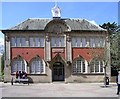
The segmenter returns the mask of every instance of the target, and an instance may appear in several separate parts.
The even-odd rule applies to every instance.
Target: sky
[[[118,23],[120,26],[120,2],[119,0],[118,7]]]
[[[61,11],[61,18],[75,18],[86,19],[92,21],[93,23],[97,23],[98,25],[102,25],[103,23],[112,22],[110,23],[114,22],[118,23],[118,2],[59,2],[56,4],[60,7]],[[54,2],[0,2],[0,11],[1,12],[0,14],[2,18],[0,18],[0,25],[0,29],[7,29],[12,27],[28,19],[29,18],[52,18],[51,8],[53,8],[55,4]],[[3,41],[3,35],[4,34],[0,33],[0,40],[2,39]]]

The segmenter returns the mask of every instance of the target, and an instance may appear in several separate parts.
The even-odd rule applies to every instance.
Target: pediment
[[[60,62],[64,64],[67,64],[66,60],[58,53],[51,61],[50,63],[51,67],[55,62]]]

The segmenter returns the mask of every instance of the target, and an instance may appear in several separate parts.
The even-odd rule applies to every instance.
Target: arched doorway
[[[64,64],[60,62],[56,62],[53,64],[52,71],[52,81],[64,81]]]

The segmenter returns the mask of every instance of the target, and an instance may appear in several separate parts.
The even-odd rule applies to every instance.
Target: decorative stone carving
[[[48,35],[46,35],[46,41],[49,42],[49,40],[50,40]]]
[[[9,38],[6,34],[5,39],[8,43],[9,39]]]
[[[61,26],[59,25],[55,25],[53,28],[53,33],[57,33],[58,34],[63,32],[63,30]]]
[[[71,40],[71,39],[70,35],[68,35],[67,34],[66,39],[69,43]]]

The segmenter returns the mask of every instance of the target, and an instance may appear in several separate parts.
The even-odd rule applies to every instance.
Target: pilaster
[[[66,60],[72,62],[72,49],[71,42],[71,38],[69,34],[67,34],[66,37]]]
[[[109,77],[111,76],[111,67],[110,54],[110,44],[109,35],[107,35],[106,40],[106,54],[107,58],[105,59],[107,59],[107,63],[106,72]]]
[[[51,59],[51,53],[50,40],[48,33],[45,37],[45,59],[46,61],[50,61]]]
[[[4,82],[12,81],[11,80],[11,74],[10,76],[11,72],[11,68],[10,63],[11,63],[10,56],[10,39],[8,35],[5,35],[5,63],[4,67],[5,65],[4,70]]]

